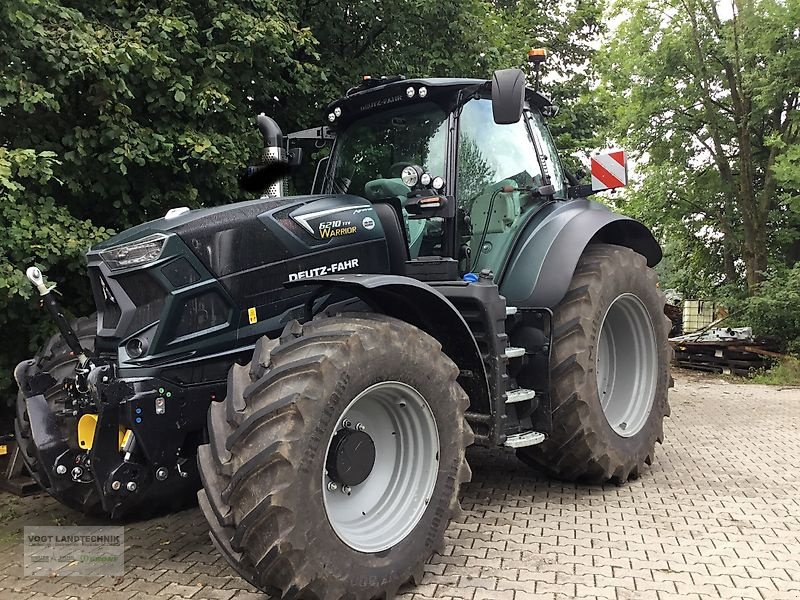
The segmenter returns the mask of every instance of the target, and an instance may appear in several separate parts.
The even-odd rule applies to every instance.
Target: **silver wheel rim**
[[[637,296],[627,293],[619,296],[612,302],[603,318],[596,357],[596,384],[603,412],[610,426],[620,436],[629,437],[638,433],[647,421],[655,396],[658,370],[656,337],[652,321],[646,307]]]
[[[414,388],[401,382],[389,381],[375,384],[363,391],[348,405],[328,442],[328,452],[335,434],[345,424],[355,428],[360,424],[373,440],[375,447],[375,463],[367,479],[346,493],[341,486],[331,486],[332,481],[323,467],[323,501],[329,523],[341,541],[356,551],[367,553],[381,552],[394,546],[407,537],[420,521],[427,507],[434,489],[438,472],[440,443],[435,418],[425,398]]]

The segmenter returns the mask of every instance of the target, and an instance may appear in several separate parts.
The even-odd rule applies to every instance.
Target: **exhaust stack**
[[[263,162],[266,167],[275,163],[287,163],[287,157],[283,142],[283,134],[277,123],[271,118],[261,113],[257,118],[258,127],[264,139],[265,146],[264,149]],[[266,191],[266,195],[272,197],[279,197],[284,195],[286,190],[286,179],[283,177],[270,184]]]

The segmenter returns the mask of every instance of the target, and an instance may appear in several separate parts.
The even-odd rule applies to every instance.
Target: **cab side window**
[[[550,182],[555,188],[555,192],[554,197],[558,199],[567,199],[567,186],[566,177],[553,139],[545,120],[538,111],[527,111],[527,117],[529,121],[530,127],[536,139],[538,146],[542,153],[546,168],[550,177]]]

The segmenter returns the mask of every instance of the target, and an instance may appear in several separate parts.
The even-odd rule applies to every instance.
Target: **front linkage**
[[[15,369],[14,375],[23,394],[36,459],[35,474],[43,486],[55,497],[67,496],[72,486],[93,486],[103,511],[115,518],[130,513],[132,509],[157,506],[174,507],[200,487],[195,458],[197,444],[203,442],[206,408],[197,406],[197,397],[212,398],[223,391],[218,384],[212,384],[198,396],[195,389],[190,396],[182,386],[153,377],[119,378],[113,358],[96,355],[83,347],[52,292],[53,288],[45,285],[39,268],[31,267],[26,274],[38,291],[44,304],[77,362],[72,377],[58,382],[49,372],[37,369],[35,360],[22,361]],[[48,401],[59,392],[64,396],[63,402]]]

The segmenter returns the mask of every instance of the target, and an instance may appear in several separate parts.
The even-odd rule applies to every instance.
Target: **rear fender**
[[[511,306],[554,308],[565,295],[580,257],[587,245],[593,242],[614,244],[630,248],[646,258],[648,266],[652,267],[659,263],[663,255],[660,246],[646,226],[636,220],[612,212],[601,204],[583,199],[554,203],[545,206],[537,212],[523,230],[513,246],[509,259],[497,277],[500,292]]]
[[[378,312],[394,317],[418,327],[439,341],[445,354],[454,361],[464,374],[468,371],[471,375],[458,379],[472,401],[485,402],[489,395],[489,386],[479,349],[469,327],[454,305],[438,291],[423,282],[407,277],[391,275],[365,275],[353,274],[321,276],[288,283],[286,287],[302,285],[317,284],[328,290],[342,289],[356,297]]]

